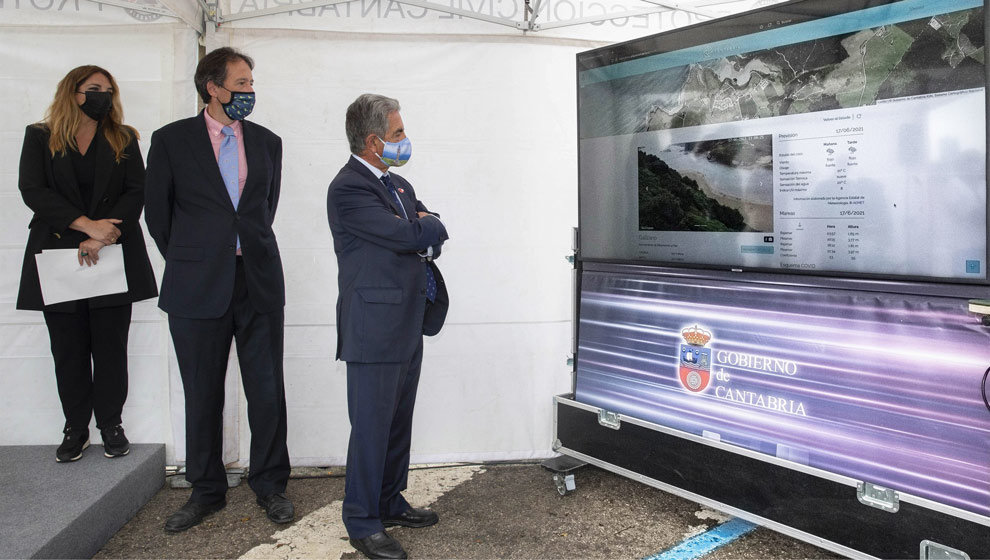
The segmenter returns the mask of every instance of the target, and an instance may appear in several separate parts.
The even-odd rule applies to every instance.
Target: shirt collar
[[[223,136],[222,128],[225,126],[210,115],[208,111],[204,109],[203,113],[205,117],[206,126],[210,135],[215,137],[219,136]],[[240,137],[242,129],[242,125],[241,121],[236,120],[230,125],[229,125],[234,132],[235,136]]]
[[[365,166],[375,176],[380,179],[386,174],[383,172],[379,169],[375,167],[362,158],[352,153],[352,157]]]

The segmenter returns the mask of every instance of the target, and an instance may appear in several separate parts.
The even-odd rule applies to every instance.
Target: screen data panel
[[[983,0],[802,0],[577,55],[582,258],[869,277],[876,276],[958,282],[987,283],[986,77]]]

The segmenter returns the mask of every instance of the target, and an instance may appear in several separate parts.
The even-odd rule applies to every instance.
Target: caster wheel
[[[557,491],[561,496],[565,496],[576,488],[574,475],[566,475],[558,473],[553,475],[553,481]]]

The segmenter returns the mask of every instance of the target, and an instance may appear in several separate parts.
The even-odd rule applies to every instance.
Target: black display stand
[[[594,465],[850,557],[963,559],[990,558],[990,527],[913,503],[900,503],[895,513],[860,503],[855,482],[802,466],[769,458],[647,423],[621,417],[600,421],[600,410],[573,400],[570,395],[555,397],[555,449],[565,456]]]

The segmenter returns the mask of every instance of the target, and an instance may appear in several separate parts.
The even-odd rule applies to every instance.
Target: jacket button
[[[228,248],[232,250],[235,249],[235,245],[229,245]]]
[[[427,291],[426,289],[421,289],[421,295],[426,295]]]
[[[110,200],[110,198],[108,197],[104,197],[102,200],[103,203],[108,203]]]

